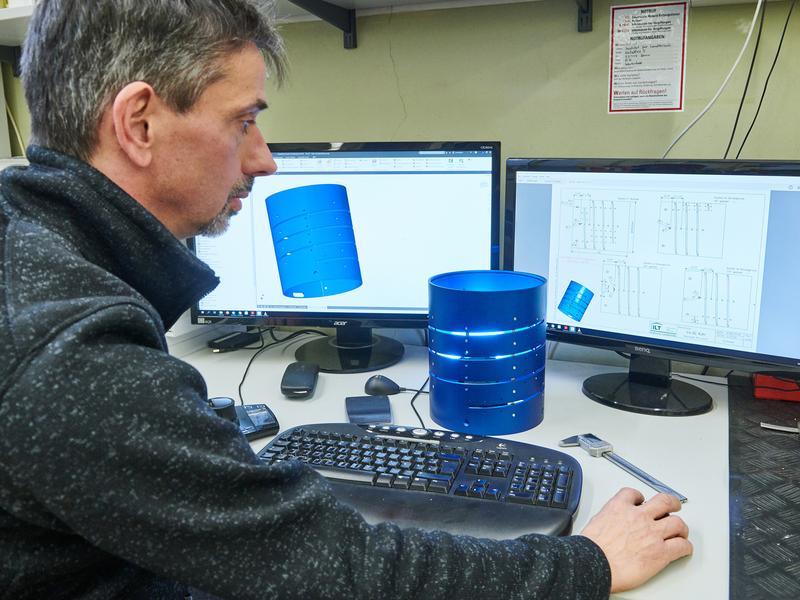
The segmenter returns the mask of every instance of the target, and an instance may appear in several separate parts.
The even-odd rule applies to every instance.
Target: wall
[[[504,156],[590,156],[657,157],[715,93],[739,51],[756,3],[692,9],[689,20],[685,113],[607,115],[609,1],[595,0],[594,32],[576,32],[576,4],[566,0],[546,0],[538,2],[410,13],[386,14],[359,18],[359,48],[344,51],[339,31],[321,22],[294,23],[283,27],[292,67],[290,85],[271,95],[271,108],[262,119],[267,138],[276,141],[309,140],[382,140],[458,138],[502,140]],[[760,117],[741,157],[800,159],[800,8],[794,14]],[[744,60],[719,102],[677,146],[670,156],[722,158],[748,69]],[[761,48],[743,117],[748,124],[790,3],[769,2]]]
[[[358,19],[358,49],[343,50],[341,31],[318,21],[285,24],[282,28],[291,61],[290,83],[269,95],[271,108],[259,119],[268,141],[330,140],[501,139],[504,156],[590,156],[657,157],[711,97],[726,75],[743,42],[756,2],[697,8],[690,10],[687,59],[686,110],[681,113],[607,115],[609,0],[594,0],[594,30],[590,33],[576,32],[577,8],[572,0],[543,0],[537,2],[363,16]],[[800,7],[793,14],[759,119],[741,157],[800,159]],[[672,151],[671,157],[721,158],[724,153],[747,72],[748,53],[717,104]],[[790,2],[768,1],[765,28],[742,120],[748,124],[770,65]],[[5,65],[3,70],[7,100],[27,141],[30,123],[19,83]]]

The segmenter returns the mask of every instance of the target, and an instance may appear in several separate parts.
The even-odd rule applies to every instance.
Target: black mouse
[[[365,393],[369,395],[391,395],[399,393],[404,390],[397,383],[385,376],[381,375],[374,375],[367,380],[364,387]]]
[[[212,397],[207,400],[208,405],[212,410],[216,414],[220,417],[238,424],[239,422],[235,407],[235,402],[232,398],[226,397]]]

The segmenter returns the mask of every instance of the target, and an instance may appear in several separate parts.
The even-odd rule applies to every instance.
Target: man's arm
[[[15,411],[15,422],[36,423],[36,427],[3,430],[0,443],[8,461],[3,465],[17,488],[29,490],[43,512],[64,525],[63,535],[76,534],[95,546],[150,571],[227,598],[410,597],[447,598],[477,594],[513,598],[606,598],[610,585],[609,566],[597,545],[586,537],[557,538],[535,535],[504,543],[399,528],[390,524],[368,526],[358,514],[335,501],[322,477],[299,463],[261,464],[233,424],[210,414],[205,406],[206,387],[197,370],[157,349],[158,332],[147,312],[130,304],[102,310],[64,330],[34,358],[6,395],[4,409]]]

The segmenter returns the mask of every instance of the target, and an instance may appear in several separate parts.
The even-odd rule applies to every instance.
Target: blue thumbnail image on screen
[[[283,295],[292,298],[308,298],[335,295],[356,289],[362,284],[362,280],[346,188],[337,184],[318,184],[287,189],[266,197],[266,204]]]
[[[576,321],[581,321],[589,304],[594,296],[593,292],[579,283],[571,280],[558,306],[558,310]]]

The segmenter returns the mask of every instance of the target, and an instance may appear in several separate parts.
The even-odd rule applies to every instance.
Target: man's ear
[[[154,113],[161,103],[153,88],[145,82],[137,81],[128,84],[118,92],[113,102],[111,116],[115,136],[120,149],[135,164],[140,167],[145,167],[149,165],[152,159],[152,149],[153,137],[151,127],[151,121]]]

